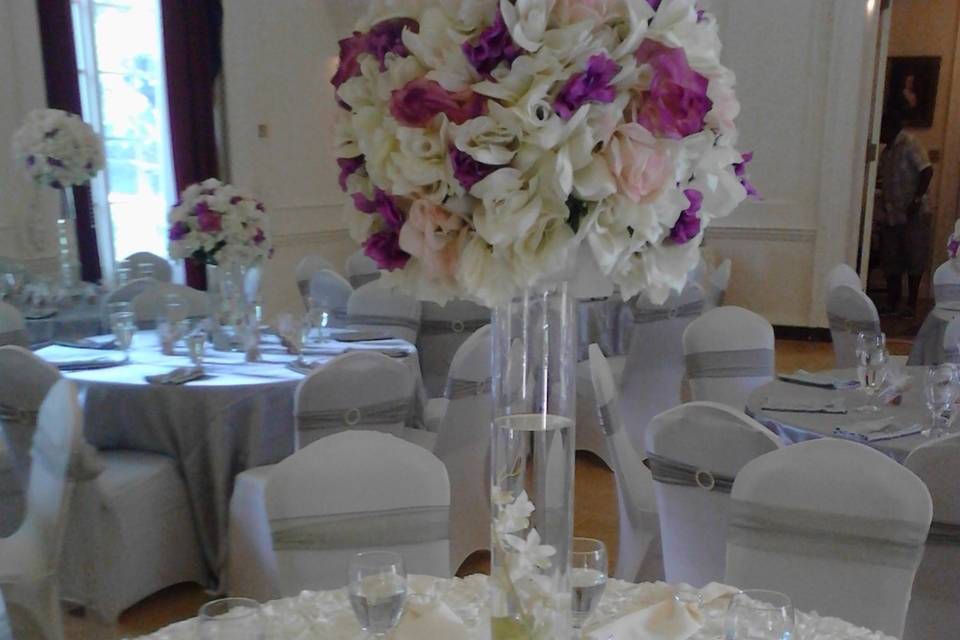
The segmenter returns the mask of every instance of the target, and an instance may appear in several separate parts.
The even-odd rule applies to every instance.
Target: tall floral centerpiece
[[[569,560],[572,519],[575,313],[566,281],[579,246],[601,274],[618,285],[625,299],[642,292],[656,302],[683,288],[689,271],[697,264],[704,229],[712,220],[730,214],[753,190],[745,174],[750,155],[736,151],[734,74],[721,65],[716,20],[691,0],[376,0],[350,36],[340,41],[339,67],[332,81],[341,110],[335,133],[340,186],[349,196],[347,215],[350,232],[383,272],[382,282],[439,302],[454,296],[474,298],[494,307],[492,467],[492,629],[496,638],[569,638]]]
[[[73,226],[75,211],[72,187],[87,184],[104,167],[104,156],[102,140],[91,127],[75,114],[56,109],[37,109],[30,112],[21,128],[15,133],[12,142],[14,159],[34,184],[59,190],[61,194],[61,210],[58,220],[58,250],[62,283],[67,290],[72,289],[77,284],[75,230]]]

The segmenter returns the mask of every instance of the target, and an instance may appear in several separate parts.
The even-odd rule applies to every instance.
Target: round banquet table
[[[262,362],[245,363],[243,353],[215,351],[208,343],[203,362],[206,378],[179,385],[149,384],[144,377],[167,373],[190,364],[186,349],[181,341],[171,356],[161,354],[155,332],[138,332],[134,339],[128,364],[105,368],[63,372],[66,377],[76,382],[84,394],[85,433],[89,442],[100,449],[126,449],[166,454],[175,459],[182,473],[205,560],[214,581],[225,566],[228,506],[235,476],[248,468],[275,463],[294,451],[294,399],[296,388],[305,376],[287,366],[296,358],[286,352],[275,335],[262,336]],[[407,353],[403,360],[420,377],[416,348],[403,340],[390,339],[365,342],[327,342],[307,346],[303,357],[309,362],[324,362],[349,350],[381,350]],[[95,357],[117,353],[52,345],[35,351],[38,356],[53,362],[79,357]],[[415,409],[418,421],[424,401],[422,387],[419,383]]]
[[[266,629],[265,640],[362,640],[367,637],[359,628],[349,604],[345,588],[322,592],[303,592],[298,596],[267,602],[261,609]],[[423,576],[410,576],[408,580],[408,603],[417,600],[426,604],[438,600],[448,606],[463,625],[455,630],[450,628],[428,636],[430,640],[487,640],[490,636],[486,605],[487,577],[476,573],[466,578],[442,579]],[[624,616],[673,599],[676,589],[665,583],[634,584],[610,579],[607,584],[601,603],[583,630],[588,634],[595,632],[604,640],[611,636],[604,633],[605,625]],[[798,612],[794,640],[894,640],[888,636],[858,627],[839,619]],[[723,636],[723,618],[729,595],[702,607],[703,623],[693,636],[681,636],[685,640],[720,640]],[[153,640],[192,640],[198,636],[196,620],[186,620],[144,637]],[[399,640],[428,637],[403,631],[406,619],[402,619],[394,636]],[[717,590],[731,592],[736,590],[720,585],[707,585]],[[668,636],[656,635],[657,640],[670,640]]]
[[[749,397],[746,410],[747,414],[777,433],[785,442],[794,443],[827,436],[834,436],[834,427],[869,420],[875,420],[889,416],[899,425],[929,424],[930,416],[922,396],[922,375],[925,367],[907,367],[905,371],[911,378],[910,386],[903,394],[902,402],[898,405],[884,405],[875,413],[858,412],[854,409],[867,403],[867,396],[859,389],[833,390],[787,382],[777,379],[758,388]],[[833,400],[842,399],[847,410],[846,414],[836,414],[788,411],[778,411],[762,408],[768,399],[776,398],[821,405]],[[929,440],[927,436],[916,434],[907,436],[873,442],[868,445],[902,463],[912,451]],[[856,379],[856,372],[852,370],[838,370],[825,373],[841,379]]]
[[[913,341],[907,364],[912,365],[931,365],[951,361],[945,351],[943,342],[946,328],[950,321],[960,316],[960,308],[952,308],[960,303],[954,302],[950,308],[944,307],[934,307],[928,314]]]

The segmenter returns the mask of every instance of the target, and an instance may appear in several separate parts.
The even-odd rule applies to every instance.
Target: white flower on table
[[[542,545],[540,535],[534,527],[527,534],[526,539],[512,534],[506,534],[500,537],[511,553],[511,564],[510,569],[511,579],[516,582],[527,576],[534,575],[534,569],[547,570],[553,565],[551,559],[556,553],[556,548],[551,545]]]
[[[502,536],[524,530],[529,527],[529,517],[535,509],[525,490],[514,499],[509,492],[499,491],[494,500],[500,505],[501,509],[495,522],[497,533]]]

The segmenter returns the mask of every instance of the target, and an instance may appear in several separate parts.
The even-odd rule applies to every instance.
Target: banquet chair
[[[960,303],[960,269],[955,260],[948,260],[937,268],[934,273],[933,280],[933,287],[935,302],[938,306],[946,303]]]
[[[450,366],[457,351],[475,331],[490,323],[491,312],[489,308],[467,300],[453,299],[442,306],[432,302],[423,302],[418,348],[423,379],[428,397],[435,398],[443,394]]]
[[[173,272],[170,264],[167,260],[155,254],[148,252],[136,252],[125,258],[120,264],[129,268],[134,279],[150,277],[159,282],[164,282],[168,283],[172,281]],[[149,270],[150,275],[142,275]]]
[[[852,368],[857,366],[856,345],[857,333],[864,332],[879,333],[881,330],[878,312],[872,301],[861,289],[841,284],[828,291],[826,305],[827,313],[837,368]]]
[[[186,305],[186,315],[184,319],[200,319],[208,317],[213,312],[209,294],[183,285],[164,283],[159,283],[136,295],[132,302],[132,307],[138,327],[142,329],[153,328],[157,319],[165,315],[165,306],[169,296],[174,296]]]
[[[450,487],[447,471],[442,462],[429,451],[385,433],[362,431],[349,431],[326,437],[300,450],[276,465],[266,485],[266,508],[279,579],[281,596],[293,596],[305,589],[320,590],[342,587],[346,579],[348,562],[355,553],[366,550],[385,549],[401,553],[408,573],[450,577],[449,525]]]
[[[709,308],[713,308],[723,306],[732,272],[732,263],[730,259],[725,259],[718,267],[708,274],[704,282],[704,287]]]
[[[50,389],[40,406],[37,418],[38,426],[32,438],[32,456],[38,463],[31,466],[26,501],[26,513],[22,523],[12,535],[0,539],[0,587],[14,638],[38,638],[46,640],[63,640],[60,598],[57,577],[74,489],[77,482],[96,472],[90,463],[88,445],[84,443],[82,414],[75,385],[68,380],[60,380]]]
[[[930,493],[920,479],[910,470],[872,448],[848,440],[825,438],[795,444],[752,460],[741,469],[733,485],[726,555],[726,583],[785,592],[798,610],[815,611],[822,615],[842,617],[850,622],[900,638],[902,634],[914,576],[920,561],[932,514]]]
[[[948,322],[944,330],[942,344],[943,362],[955,364],[960,364],[960,317],[952,319]]]
[[[101,304],[101,321],[104,327],[109,329],[110,325],[109,317],[111,312],[111,305],[115,303],[128,303],[132,307],[133,300],[142,293],[153,288],[157,287],[161,284],[152,278],[143,278],[131,281],[107,294]]]
[[[681,293],[671,295],[663,305],[654,305],[643,296],[632,303],[633,319],[629,349],[623,369],[620,398],[620,412],[634,448],[638,451],[645,451],[645,430],[652,417],[681,404],[684,380],[683,335],[688,325],[703,312],[705,304],[704,288],[694,282],[689,282]]]
[[[455,571],[473,551],[490,548],[489,523],[490,519],[489,461],[490,455],[490,427],[492,419],[491,378],[491,327],[487,325],[474,332],[459,348],[451,363],[444,393],[445,408],[434,451],[438,458],[445,464],[450,477],[451,489],[450,536],[451,568]]]
[[[651,421],[646,434],[647,463],[652,473],[659,520],[666,582],[687,583],[696,587],[724,579],[727,523],[730,507],[730,488],[742,467],[752,459],[780,448],[780,441],[767,428],[729,406],[710,402],[692,402],[664,412]]]
[[[748,397],[753,390],[772,380],[774,375],[774,332],[769,322],[761,316],[740,307],[727,306],[714,309],[690,323],[682,336],[686,371],[693,399],[723,403],[737,410],[744,410]]]
[[[844,263],[839,263],[832,268],[829,272],[826,279],[826,289],[828,293],[838,286],[843,285],[847,286],[856,290],[862,290],[862,284],[859,276],[854,269]]]
[[[345,278],[336,272],[328,269],[323,269],[314,273],[310,281],[310,297],[329,314],[327,321],[327,327],[344,327],[346,323],[348,301],[354,289]]]
[[[925,640],[929,638],[946,638],[955,634],[960,625],[960,525],[960,495],[956,487],[956,471],[960,466],[960,433],[925,443],[913,450],[903,464],[923,481],[931,495],[933,507],[933,520],[927,538],[923,557],[914,580],[903,640]]]
[[[355,289],[380,278],[380,272],[375,262],[370,258],[361,249],[348,256],[345,266],[347,278],[351,284]]]
[[[652,475],[643,463],[643,458],[634,447],[621,415],[619,393],[610,365],[596,344],[589,347],[589,364],[596,401],[595,410],[602,426],[617,487],[619,519],[619,537],[618,558],[615,577],[630,582],[663,580],[663,565],[660,541],[660,528]]]
[[[296,268],[295,273],[295,277],[298,289],[303,300],[305,307],[308,307],[308,299],[310,291],[310,284],[312,276],[318,271],[325,269],[332,270],[336,270],[331,262],[319,254],[308,254],[301,259]]]
[[[353,329],[379,331],[412,344],[416,344],[420,326],[421,310],[420,303],[411,296],[385,289],[375,281],[362,286],[354,291],[348,302],[347,311],[348,326]]]
[[[7,345],[16,345],[25,347],[29,347],[29,340],[24,319],[16,307],[6,302],[0,301],[0,346]]]

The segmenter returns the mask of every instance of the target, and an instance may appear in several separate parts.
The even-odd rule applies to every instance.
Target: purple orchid
[[[746,176],[746,165],[752,161],[753,155],[752,151],[742,154],[742,162],[734,164],[735,175],[739,178],[741,184],[744,188],[748,196],[758,199],[760,198],[759,193]]]
[[[414,127],[426,127],[436,115],[443,113],[454,123],[461,124],[482,114],[485,106],[484,96],[467,89],[457,92],[449,92],[436,82],[422,77],[410,81],[401,88],[393,91],[389,103],[390,114],[402,125]]]
[[[363,53],[367,52],[367,36],[359,32],[355,32],[349,37],[339,41],[339,61],[337,70],[331,81],[335,88],[339,88],[345,81],[360,74],[359,56]]]
[[[169,240],[176,242],[182,240],[190,231],[189,227],[184,221],[177,221],[170,227],[168,235]]]
[[[409,18],[395,18],[380,22],[373,26],[366,37],[366,52],[374,56],[380,62],[380,72],[386,71],[385,59],[389,52],[401,57],[409,56],[409,52],[402,41],[402,34],[405,28],[415,33],[419,32],[419,24],[416,20]]]
[[[355,193],[351,195],[356,209],[364,213],[370,214],[379,213],[389,229],[397,231],[403,226],[404,221],[404,217],[402,212],[397,205],[393,196],[378,188],[375,192],[373,199],[368,199],[361,193]]]
[[[453,169],[454,176],[463,187],[468,191],[477,183],[501,167],[502,166],[483,163],[478,161],[468,154],[460,150],[452,145],[449,150]]]
[[[399,243],[399,230],[392,229],[372,234],[363,244],[364,254],[373,260],[379,268],[391,271],[405,267],[411,256],[401,249]]]
[[[337,159],[337,163],[340,169],[339,178],[339,184],[342,191],[347,192],[347,180],[349,176],[361,169],[364,165],[365,159],[363,154],[353,157],[342,157]]]
[[[483,30],[473,42],[467,41],[463,43],[462,49],[468,61],[474,69],[484,77],[489,78],[493,70],[502,62],[506,62],[509,67],[515,59],[521,55],[522,49],[515,44],[508,30],[501,12],[498,8],[493,24]]]
[[[636,121],[656,135],[674,139],[681,139],[703,130],[705,117],[712,107],[712,102],[707,96],[708,79],[690,67],[683,49],[669,47],[653,40],[645,40],[635,53],[638,64],[646,64],[653,68],[649,88],[641,94]]]
[[[610,103],[616,98],[616,89],[610,83],[619,72],[621,67],[603,53],[590,57],[585,71],[573,74],[561,90],[554,103],[555,111],[565,120],[569,120],[580,106],[588,102]]]
[[[701,221],[697,214],[700,210],[703,198],[700,191],[693,189],[687,189],[683,191],[689,202],[689,207],[681,212],[680,216],[674,226],[671,230],[670,235],[672,241],[677,244],[684,244],[695,238],[700,233],[701,227]]]
[[[214,233],[222,231],[222,221],[221,216],[218,212],[212,211],[206,202],[199,202],[196,207],[196,214],[198,227],[201,232],[208,233]]]

